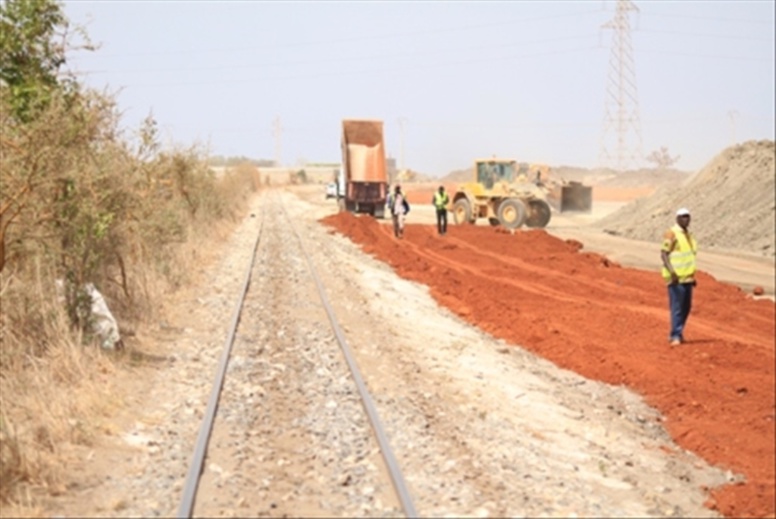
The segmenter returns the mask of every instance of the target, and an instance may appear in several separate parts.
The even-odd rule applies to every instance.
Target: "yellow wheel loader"
[[[529,180],[544,190],[547,201],[557,212],[590,212],[592,208],[592,187],[586,186],[579,182],[573,181],[558,180],[552,177],[549,166],[545,164],[532,164],[521,167],[519,178],[523,181]]]
[[[547,199],[549,189],[541,177],[542,171],[521,170],[517,162],[511,159],[476,159],[473,170],[473,181],[460,185],[453,198],[453,217],[456,224],[473,224],[480,218],[487,218],[491,225],[513,230],[525,225],[531,228],[545,228],[551,219],[551,209]],[[566,194],[565,185],[561,191],[561,197],[574,195],[570,191]],[[589,202],[590,188],[587,188]],[[547,171],[543,171],[546,177]]]

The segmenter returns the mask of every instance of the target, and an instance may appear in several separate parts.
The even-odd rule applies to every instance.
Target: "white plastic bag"
[[[104,298],[92,283],[88,283],[83,286],[83,291],[90,296],[91,304],[91,312],[90,321],[92,325],[91,332],[95,334],[99,339],[102,348],[111,350],[116,349],[120,349],[122,345],[118,325],[116,320],[110,311]],[[61,303],[65,305],[64,280],[58,279],[56,283],[58,298]]]

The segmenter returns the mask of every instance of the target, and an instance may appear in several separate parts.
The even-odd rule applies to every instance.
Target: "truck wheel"
[[[538,199],[528,201],[528,214],[525,223],[527,227],[534,228],[545,228],[551,219],[551,210],[549,205],[544,200]]]
[[[526,217],[526,210],[525,205],[522,200],[514,198],[510,198],[501,202],[497,211],[499,221],[504,228],[512,230],[516,229],[523,225]]]
[[[472,223],[472,211],[471,206],[468,200],[463,198],[455,202],[453,206],[453,217],[456,224],[459,225],[467,223]]]

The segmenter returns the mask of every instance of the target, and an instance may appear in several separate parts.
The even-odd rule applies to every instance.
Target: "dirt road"
[[[513,235],[485,226],[451,226],[446,237],[439,237],[431,225],[409,224],[403,241],[394,240],[388,227],[370,219],[341,214],[323,220],[396,270],[403,277],[428,285],[434,298],[468,322],[591,379],[632,387],[665,415],[667,428],[678,444],[714,463],[745,476],[742,482],[713,491],[714,507],[729,516],[774,515],[774,304],[770,300],[755,301],[739,289],[701,272],[688,332],[689,344],[677,349],[668,348],[666,297],[662,279],[653,272],[620,266],[615,260],[583,250],[582,239],[602,247],[620,248],[644,266],[646,247],[655,258],[655,247],[621,240],[579,230],[556,219],[558,238],[542,230],[518,232]],[[764,262],[718,255],[701,266],[726,269],[722,276],[773,288],[772,267],[764,277]],[[409,218],[427,219],[416,205]]]

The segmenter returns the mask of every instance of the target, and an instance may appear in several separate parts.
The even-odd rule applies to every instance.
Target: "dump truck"
[[[344,179],[344,194],[341,206],[348,212],[367,213],[377,218],[383,218],[388,194],[388,183],[385,152],[383,138],[383,122],[378,120],[362,120],[348,119],[342,121],[342,171]]]

